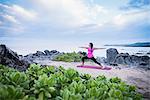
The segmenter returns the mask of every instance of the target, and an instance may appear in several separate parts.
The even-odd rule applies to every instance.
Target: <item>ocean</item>
[[[36,45],[32,46],[28,46],[28,47],[21,45],[23,46],[18,45],[20,46],[14,45],[16,46],[9,46],[9,48],[21,55],[26,55],[30,53],[35,53],[37,51],[52,50],[57,50],[61,52],[73,52],[73,51],[77,52],[82,51],[87,52],[87,50],[86,49],[78,48],[81,46],[77,45],[79,46],[67,45],[62,45],[58,46],[54,45],[48,45],[42,46],[44,45],[40,46],[41,45],[35,46]],[[106,46],[100,45],[102,46],[97,46],[101,48],[107,48],[105,49],[99,50],[95,50],[94,52],[94,56],[99,57],[106,57],[106,50],[110,48],[115,48],[117,49],[119,53],[129,53],[131,55],[137,55],[141,56],[144,55],[150,56],[150,54],[149,55],[147,53],[149,52],[150,53],[150,48],[150,47],[129,47],[113,46]]]
[[[94,55],[95,53],[95,56],[102,57],[106,57],[106,50],[110,48],[116,48],[117,49],[119,53],[129,53],[131,55],[136,55],[140,56],[145,55],[150,56],[150,54],[147,54],[149,52],[150,53],[150,47],[128,47],[114,46],[102,46],[107,49],[103,50],[99,50],[95,51]]]

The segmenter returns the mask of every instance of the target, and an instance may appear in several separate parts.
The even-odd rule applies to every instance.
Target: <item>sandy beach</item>
[[[110,70],[91,69],[89,68],[80,68],[76,66],[82,64],[78,62],[70,62],[72,63],[68,62],[54,61],[46,61],[40,62],[42,61],[38,62],[39,63],[43,65],[48,65],[57,66],[55,67],[63,66],[65,69],[72,68],[76,70],[80,73],[82,74],[83,73],[89,74],[93,77],[95,77],[99,75],[104,75],[109,78],[113,77],[117,77],[121,78],[121,79],[129,84],[134,85],[138,88],[138,92],[142,93],[144,96],[145,97],[149,99],[150,97],[150,80],[149,82],[150,76],[150,70],[147,70],[147,71],[143,69],[133,68],[131,68],[123,66],[118,66],[121,68],[116,68],[112,66],[108,66],[113,68]],[[97,65],[91,62],[86,62],[85,65]]]

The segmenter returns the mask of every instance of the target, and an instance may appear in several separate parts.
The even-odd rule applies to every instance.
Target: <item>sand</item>
[[[124,66],[118,66],[122,69],[116,68],[112,67],[114,66],[108,66],[113,68],[110,70],[101,70],[97,69],[81,68],[75,66],[82,64],[78,62],[70,62],[72,63],[68,62],[48,61],[44,61],[42,62],[37,62],[42,64],[45,65],[52,65],[57,67],[62,66],[66,69],[71,68],[75,69],[76,70],[80,73],[84,73],[89,74],[94,77],[98,76],[99,75],[104,75],[109,78],[114,77],[118,77],[120,78],[128,84],[135,85],[137,88],[139,93],[142,93],[147,100],[150,99],[150,70],[147,70],[147,71],[143,69],[136,68],[132,68]],[[91,62],[86,62],[85,65],[97,65]]]

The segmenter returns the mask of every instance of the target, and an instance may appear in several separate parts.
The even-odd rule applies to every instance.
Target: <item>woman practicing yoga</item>
[[[87,59],[91,59],[92,60],[101,67],[104,67],[100,64],[102,63],[100,63],[94,58],[93,53],[94,50],[104,49],[106,48],[95,48],[93,47],[93,43],[89,43],[89,47],[79,47],[82,48],[88,49],[88,53],[86,57],[85,55],[82,59],[82,65],[80,66],[84,66],[84,60]]]

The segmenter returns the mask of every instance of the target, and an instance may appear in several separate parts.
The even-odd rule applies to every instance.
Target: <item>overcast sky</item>
[[[104,44],[119,43],[119,44],[123,43],[134,42],[150,41],[150,0],[0,0],[0,43],[7,44],[11,48],[17,51],[28,52],[37,50],[52,49],[57,49],[64,48],[72,50],[80,45],[85,45],[89,42],[93,42],[97,46]]]

